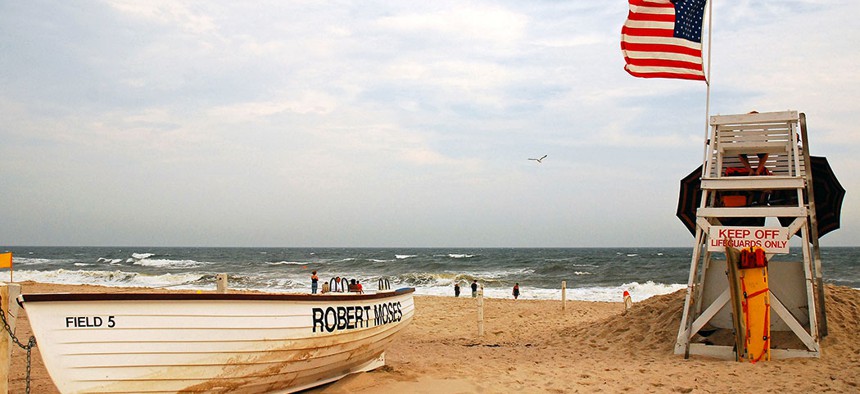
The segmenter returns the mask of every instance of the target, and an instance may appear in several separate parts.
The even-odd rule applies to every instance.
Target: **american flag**
[[[629,0],[629,12],[627,20],[622,29],[621,48],[626,62],[625,70],[635,77],[650,78],[673,78],[699,80],[705,80],[703,68],[701,34],[704,9],[707,0]]]

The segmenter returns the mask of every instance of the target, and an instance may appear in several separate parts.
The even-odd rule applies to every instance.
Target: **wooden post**
[[[825,304],[825,297],[819,240],[817,216],[816,211],[813,186],[813,179],[810,154],[808,142],[806,117],[804,113],[799,113],[799,119],[803,149],[803,157],[807,182],[808,213],[810,236],[812,242],[813,274],[815,278],[815,290],[817,298],[816,309],[818,328],[818,332],[821,337],[826,337],[828,333]]]
[[[7,283],[0,283],[0,305],[11,330],[15,332],[15,323],[18,310],[18,305],[15,299],[20,295],[21,287],[19,284]],[[0,380],[0,394],[4,394],[8,393],[8,383],[10,374],[12,342],[10,335],[1,325],[0,328],[0,357],[0,376],[5,377]]]
[[[226,293],[227,291],[227,274],[223,273],[221,273],[216,275],[216,281],[217,291],[220,293]]]
[[[562,309],[563,310],[567,309],[566,308],[566,281],[562,281],[561,286]]]
[[[478,333],[479,337],[484,337],[484,319],[483,302],[483,286],[481,286],[478,291],[477,300],[478,324]]]

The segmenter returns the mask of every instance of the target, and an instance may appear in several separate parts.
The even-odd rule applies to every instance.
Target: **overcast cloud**
[[[693,239],[675,215],[679,180],[702,163],[706,85],[702,82],[633,78],[624,71],[619,41],[628,3],[597,1],[354,1],[110,1],[0,1],[0,243],[7,245],[240,246],[561,246],[693,246]],[[856,202],[860,173],[857,94],[860,90],[860,30],[855,26],[860,4],[855,0],[719,1],[714,4],[711,114],[797,110],[808,114],[811,154],[827,157],[847,191],[841,229],[821,239],[824,246],[857,245],[860,217]],[[526,159],[549,155],[541,164]]]

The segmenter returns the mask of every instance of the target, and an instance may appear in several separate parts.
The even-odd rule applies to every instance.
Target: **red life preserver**
[[[740,254],[739,267],[743,269],[748,268],[755,268],[766,267],[768,263],[765,250],[760,247],[755,246],[742,249]]]

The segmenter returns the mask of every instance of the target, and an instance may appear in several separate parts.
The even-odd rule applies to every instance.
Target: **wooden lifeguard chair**
[[[744,234],[747,229],[752,238],[737,242],[760,243],[771,262],[768,267],[768,283],[770,337],[780,337],[781,348],[771,348],[771,358],[816,357],[820,355],[819,332],[826,334],[819,248],[814,205],[812,210],[804,200],[805,192],[813,205],[811,175],[807,175],[806,168],[811,168],[808,150],[805,145],[807,141],[805,115],[796,111],[710,116],[710,128],[701,181],[702,199],[696,214],[695,246],[693,252],[684,309],[675,346],[675,354],[696,354],[728,359],[739,359],[743,350],[713,334],[720,331],[733,333],[731,297],[725,255],[726,234]],[[787,254],[790,238],[799,233],[802,240],[802,261],[771,261],[775,254]],[[731,176],[736,169],[747,168],[744,157],[753,171],[751,175]],[[756,197],[790,194],[782,203]],[[792,222],[786,227],[766,225],[767,221],[776,222],[778,217]],[[760,164],[768,169],[760,175],[754,174]],[[746,194],[745,201],[727,197]]]

